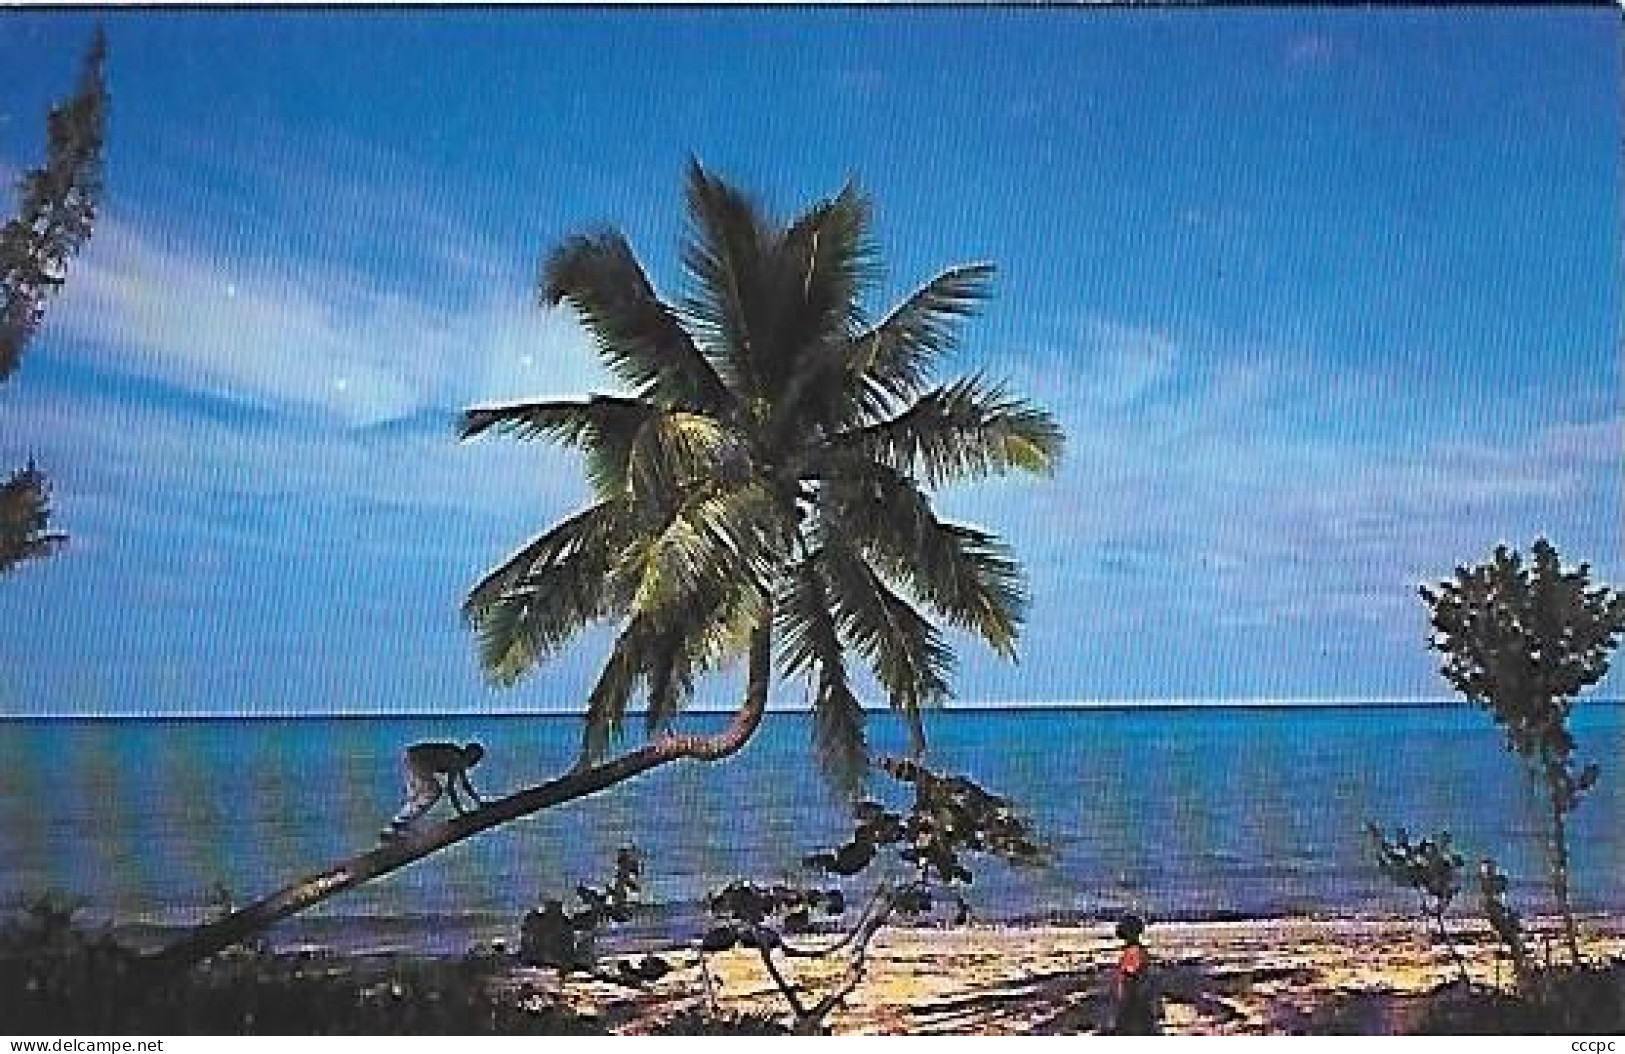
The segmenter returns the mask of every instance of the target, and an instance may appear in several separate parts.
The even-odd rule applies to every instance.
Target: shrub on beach
[[[1395,885],[1412,890],[1417,894],[1421,913],[1435,924],[1438,939],[1444,944],[1456,965],[1463,983],[1469,983],[1466,965],[1445,924],[1444,916],[1460,890],[1465,859],[1452,848],[1452,836],[1446,832],[1412,841],[1405,827],[1398,828],[1390,839],[1376,823],[1367,823],[1367,832],[1379,870]]]
[[[913,760],[882,760],[880,769],[913,792],[907,812],[898,812],[875,800],[856,803],[852,836],[843,846],[806,857],[806,866],[829,875],[849,879],[874,867],[884,874],[865,901],[849,931],[807,943],[796,939],[816,930],[816,919],[839,920],[847,911],[848,899],[842,890],[780,884],[765,886],[738,880],[710,895],[707,905],[718,924],[701,940],[702,968],[704,954],[740,947],[756,951],[771,981],[794,1015],[793,1031],[802,1034],[822,1032],[825,1020],[864,979],[869,945],[881,929],[895,918],[924,919],[948,910],[947,921],[957,924],[969,920],[971,908],[963,892],[975,878],[970,866],[976,858],[996,858],[1015,865],[1041,864],[1048,856],[1029,823],[1008,800],[990,793],[966,777],[937,774]],[[836,955],[845,956],[845,969],[825,993],[815,996],[785,973],[789,961],[825,958]]]
[[[635,964],[620,960],[614,973],[604,971],[598,957],[598,937],[606,927],[631,921],[641,891],[642,859],[637,847],[628,845],[617,851],[614,877],[602,888],[581,884],[575,890],[580,907],[567,912],[561,900],[549,898],[527,913],[522,920],[518,959],[524,965],[556,968],[561,980],[576,972],[604,981],[638,987],[655,981],[670,971],[670,965],[659,956],[647,955]]]
[[[687,1008],[661,1022],[652,1032],[657,1036],[701,1036],[710,1035],[733,1036],[774,1036],[790,1034],[790,1030],[772,1015],[747,1013],[739,1014],[724,1014],[700,1008]]]

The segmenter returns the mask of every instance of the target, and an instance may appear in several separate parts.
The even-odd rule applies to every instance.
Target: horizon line
[[[1195,710],[1202,709],[1367,709],[1472,705],[1460,696],[1393,696],[1360,698],[1322,697],[1186,697],[1056,700],[1013,700],[958,704],[932,708],[928,713],[1012,712],[1046,710],[1061,711]],[[183,710],[171,712],[127,711],[65,712],[0,714],[0,721],[57,720],[281,720],[316,719],[346,720],[428,718],[580,718],[585,711],[568,709],[443,710],[421,709],[385,710],[346,710],[323,711],[303,710]],[[735,712],[732,708],[696,707],[683,711],[688,714],[723,715]],[[1616,697],[1578,698],[1576,703],[1620,705],[1625,699]],[[768,714],[803,714],[811,711],[806,706],[769,708]],[[885,714],[891,711],[886,707],[864,707],[865,714]],[[628,711],[629,715],[642,714],[642,709]]]

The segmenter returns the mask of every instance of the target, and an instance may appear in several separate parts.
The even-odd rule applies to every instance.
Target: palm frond
[[[599,760],[624,734],[626,714],[641,684],[645,693],[644,730],[651,736],[667,729],[692,696],[695,678],[738,652],[717,649],[718,629],[707,613],[729,628],[750,606],[738,604],[739,597],[728,597],[709,607],[696,603],[691,609],[696,617],[687,621],[675,620],[663,625],[644,615],[632,615],[620,633],[589,698],[582,740],[582,759],[588,762]]]
[[[587,473],[595,493],[604,499],[618,494],[627,486],[627,467],[633,443],[644,426],[660,410],[641,399],[595,395],[584,401],[555,401],[525,402],[478,407],[465,411],[459,427],[459,438],[468,439],[490,432],[511,435],[522,440],[546,438],[584,451]]]
[[[844,661],[821,666],[812,711],[814,750],[819,769],[836,789],[849,799],[860,795],[865,784],[869,765],[869,754],[866,731],[866,716],[845,675]]]
[[[773,320],[776,337],[768,349],[772,362],[763,369],[774,403],[774,443],[792,434],[807,434],[832,428],[841,411],[847,382],[845,349],[852,335],[863,325],[862,295],[881,273],[871,236],[869,202],[849,183],[839,195],[812,208],[787,229],[776,256],[776,309]]]
[[[693,488],[711,483],[732,484],[749,476],[750,453],[738,434],[713,417],[700,414],[668,411],[646,418],[632,442],[627,459],[627,490],[641,512],[662,522]]]
[[[888,585],[860,554],[840,541],[827,537],[817,556],[829,593],[837,624],[844,638],[865,658],[888,697],[890,704],[906,718],[917,744],[922,741],[921,710],[939,705],[951,697],[950,681],[955,657],[937,628]]]
[[[801,561],[789,575],[775,612],[776,627],[782,639],[781,667],[786,677],[809,674],[815,683],[812,712],[815,755],[821,770],[839,790],[850,795],[861,790],[868,764],[865,715],[847,680],[844,653],[827,592],[815,560]]]
[[[548,306],[568,302],[592,335],[601,358],[609,368],[643,395],[678,405],[722,414],[733,405],[731,396],[704,355],[697,348],[671,308],[660,301],[622,234],[612,231],[566,239],[544,262],[540,296]]]
[[[709,608],[697,609],[697,615],[688,622],[686,635],[688,660],[696,676],[723,668],[747,653],[753,632],[759,623],[764,609],[766,594],[751,583],[726,590]]]
[[[981,263],[953,267],[939,274],[902,301],[878,324],[854,338],[846,349],[847,369],[853,381],[852,396],[857,419],[870,420],[885,413],[890,406],[918,394],[924,387],[933,367],[956,345],[961,323],[977,312],[990,295],[995,268],[991,264]]]
[[[1064,434],[1048,412],[1022,400],[1008,396],[1001,387],[976,376],[928,391],[896,417],[841,434],[837,443],[898,471],[923,478],[932,487],[949,481],[983,478],[1016,470],[1040,474],[1052,474],[1064,451]]]
[[[864,292],[875,283],[881,271],[874,243],[870,237],[871,219],[867,199],[849,182],[836,197],[816,204],[788,227],[776,249],[774,261],[775,301],[772,316],[776,337],[768,351],[773,353],[774,380],[781,391],[812,355],[823,355],[838,363],[845,361],[839,351],[863,323],[862,301]]]
[[[574,515],[526,544],[477,583],[464,602],[464,612],[477,636],[481,667],[495,684],[511,684],[553,653],[580,629],[610,615],[618,605],[609,573],[619,547],[620,507],[607,502]]]
[[[757,481],[740,488],[712,487],[694,493],[679,508],[662,530],[651,535],[647,544],[632,550],[637,583],[631,609],[664,625],[693,617],[696,603],[708,609],[723,605],[726,596],[741,589],[765,592],[788,544],[789,530],[785,516],[766,485]]]
[[[645,713],[646,734],[653,735],[668,728],[693,692],[693,670],[684,627],[671,627],[657,634],[651,642],[646,659],[647,705]]]
[[[494,684],[510,685],[554,653],[581,629],[610,615],[616,606],[610,601],[602,571],[604,561],[593,556],[555,565],[527,578],[522,587],[502,595],[470,620],[478,638],[480,665]]]
[[[589,696],[583,727],[580,756],[583,763],[592,763],[602,759],[614,743],[618,742],[623,733],[625,716],[631,697],[645,668],[648,631],[638,620],[632,620],[620,633]]]
[[[825,514],[893,580],[903,583],[911,593],[953,624],[978,634],[999,654],[1012,659],[1026,607],[1026,591],[1021,569],[1007,545],[994,535],[970,526],[944,522],[937,518],[926,495],[911,480],[888,467],[851,455],[833,458],[821,498]]]
[[[630,605],[635,612],[653,615],[686,604],[694,595],[709,573],[726,561],[726,554],[718,551],[718,542],[692,519],[679,513],[635,552],[637,559],[636,586]]]
[[[526,579],[552,568],[583,557],[606,558],[611,554],[621,520],[624,516],[624,505],[613,500],[594,505],[571,516],[533,538],[497,566],[472,587],[464,603],[464,615],[474,620],[508,593],[524,584]]]
[[[797,311],[783,323],[791,331],[843,334],[853,332],[862,322],[861,300],[865,291],[878,279],[881,270],[876,247],[871,237],[871,209],[868,201],[852,182],[847,184],[835,197],[816,204],[788,227],[778,248],[778,265],[791,282],[791,302]]]
[[[757,339],[772,339],[765,317],[769,306],[765,278],[766,260],[777,240],[777,234],[753,201],[739,190],[710,175],[697,161],[690,161],[686,190],[690,229],[682,250],[682,261],[693,287],[682,301],[683,311],[737,398],[749,403],[764,396],[763,379],[756,364]]]

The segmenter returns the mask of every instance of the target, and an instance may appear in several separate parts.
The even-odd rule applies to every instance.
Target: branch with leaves
[[[871,942],[893,918],[920,919],[949,910],[946,921],[963,925],[972,915],[964,890],[973,882],[972,862],[987,857],[1018,866],[1034,866],[1047,861],[1048,853],[1035,837],[1030,822],[1006,799],[990,793],[965,776],[937,774],[912,760],[884,759],[878,766],[895,781],[912,789],[912,801],[906,812],[895,811],[875,799],[856,804],[851,838],[837,848],[812,854],[803,861],[809,869],[849,879],[878,866],[890,872],[879,880],[848,929],[832,936],[812,937],[820,921],[833,924],[845,916],[849,902],[844,890],[780,884],[765,886],[739,880],[711,894],[707,904],[717,923],[701,941],[701,955],[739,947],[755,949],[768,976],[792,1013],[797,1034],[821,1032],[828,1016],[864,981]],[[809,999],[788,973],[788,959],[824,959],[840,954],[846,957],[844,970],[822,995]]]
[[[1533,992],[1534,965],[1526,943],[1522,919],[1507,899],[1509,880],[1493,859],[1487,858],[1481,862],[1478,875],[1481,906],[1487,920],[1512,962],[1516,986],[1519,993],[1527,995]]]

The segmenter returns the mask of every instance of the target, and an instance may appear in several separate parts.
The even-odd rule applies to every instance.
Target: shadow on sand
[[[911,1033],[1018,1033],[1048,1035],[1109,1033],[1112,1021],[1111,968],[1097,965],[1079,969],[1038,974],[1018,980],[989,983],[962,996],[908,1008]],[[1164,1018],[1177,1014],[1185,1031],[1222,1032],[1257,1023],[1236,997],[1253,994],[1260,985],[1289,990],[1295,985],[1306,985],[1317,976],[1313,970],[1296,967],[1216,967],[1193,959],[1165,962],[1159,967],[1158,982]],[[1271,1014],[1270,1031],[1279,1024]]]

